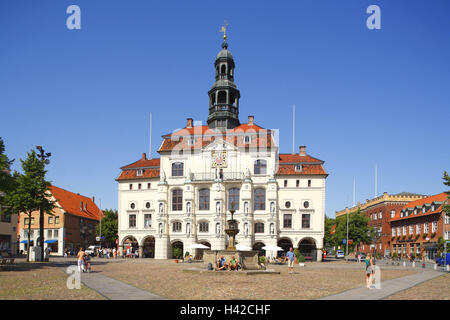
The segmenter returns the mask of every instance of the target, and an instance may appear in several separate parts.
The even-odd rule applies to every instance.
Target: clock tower
[[[234,128],[240,125],[239,118],[239,106],[240,92],[234,82],[234,74],[235,64],[231,53],[228,49],[227,38],[224,29],[224,41],[222,45],[222,49],[216,57],[215,64],[215,82],[208,93],[209,97],[209,114],[207,122],[209,128],[216,129],[221,131]]]

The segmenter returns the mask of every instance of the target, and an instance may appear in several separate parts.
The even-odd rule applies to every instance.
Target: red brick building
[[[425,259],[434,259],[437,252],[437,241],[440,236],[448,239],[450,228],[450,220],[442,210],[447,201],[447,195],[445,192],[408,203],[390,220],[391,230],[391,251],[397,253],[398,256],[407,257],[413,253],[416,257],[419,253],[421,256],[425,255]]]
[[[378,253],[384,256],[391,254],[391,232],[390,219],[394,216],[408,203],[426,197],[425,195],[421,195],[404,192],[391,195],[385,192],[383,195],[369,200],[362,204],[358,203],[358,205],[354,207],[345,209],[336,213],[336,217],[344,215],[348,213],[355,212],[359,209],[361,213],[366,215],[369,219],[368,226],[374,228],[375,234],[375,240],[370,244],[359,244],[357,250],[366,253],[370,252],[374,254]]]

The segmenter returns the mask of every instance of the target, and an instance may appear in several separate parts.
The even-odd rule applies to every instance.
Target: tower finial
[[[219,31],[219,32],[223,32],[224,43],[225,41],[226,43],[227,38],[226,31],[228,24],[226,20],[225,19],[224,24]]]

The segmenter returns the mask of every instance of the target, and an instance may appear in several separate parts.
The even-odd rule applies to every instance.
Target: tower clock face
[[[213,152],[212,155],[212,167],[215,168],[222,168],[227,167],[227,161],[226,152]]]

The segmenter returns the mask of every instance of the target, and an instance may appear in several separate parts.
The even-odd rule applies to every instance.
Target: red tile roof
[[[55,186],[50,186],[49,189],[51,193],[63,210],[71,214],[79,216],[90,219],[99,220],[103,213],[92,200],[91,198],[80,195],[63,189]],[[81,206],[81,202],[83,202],[83,210],[80,210]],[[85,204],[87,204],[87,210],[85,210]]]
[[[429,209],[424,213],[420,209],[417,214],[411,213],[407,216],[401,217],[401,211],[407,209],[411,209],[412,211],[417,207],[421,207],[425,204],[431,205],[434,202],[445,202],[447,199],[447,194],[444,192],[439,194],[424,198],[410,202],[402,207],[402,210],[396,213],[395,217],[391,218],[390,221],[397,221],[417,217],[424,216],[432,214],[441,213],[443,209],[442,205],[436,208],[436,210],[432,211]]]
[[[121,167],[121,169],[143,168],[156,167],[160,168],[159,167],[160,165],[160,160],[159,158],[153,159],[142,159],[141,157],[141,159],[135,162],[125,166]]]
[[[270,130],[265,129],[255,124],[251,125],[245,124],[241,124],[241,125],[233,129],[228,130],[224,132],[215,131],[207,126],[194,126],[190,128],[184,128],[174,132],[163,136],[164,140],[158,152],[166,152],[176,150],[198,150],[205,147],[217,139],[222,139],[238,147],[261,148],[261,147],[268,148],[275,146]],[[250,143],[244,143],[244,134],[249,134],[251,137]],[[188,143],[191,138],[195,139],[194,144],[191,145]]]

